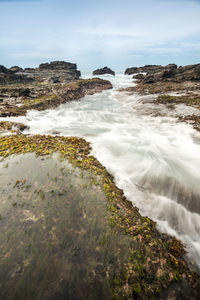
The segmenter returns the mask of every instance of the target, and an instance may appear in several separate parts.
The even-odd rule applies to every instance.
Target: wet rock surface
[[[46,85],[35,84],[29,85],[31,84],[23,85],[25,84],[0,86],[0,117],[14,116],[18,116],[25,115],[28,110],[33,109],[42,110],[54,108],[65,102],[82,98],[83,97],[88,94],[92,94],[100,92],[104,90],[112,88],[112,86],[109,81],[97,78],[91,79],[81,79],[68,83],[64,84],[44,84]]]
[[[29,129],[29,127],[21,123],[13,122],[4,121],[0,121],[0,135],[3,134],[9,134],[7,133],[12,134],[10,133],[15,134],[21,134],[25,129]]]
[[[178,105],[183,104],[188,106],[193,107],[199,112],[196,116],[196,114],[184,115],[185,116],[176,114],[177,120],[186,122],[193,125],[195,129],[199,130],[200,125],[199,121],[200,106],[200,64],[197,64],[178,67],[174,64],[170,64],[166,66],[154,65],[149,65],[142,67],[135,68],[137,67],[130,68],[125,71],[125,74],[129,75],[137,73],[132,77],[137,80],[137,86],[118,90],[121,91],[128,92],[129,95],[134,94],[144,96],[152,95],[155,99],[152,101],[150,98],[150,102],[156,104],[164,104],[167,108],[171,109],[175,109]],[[162,108],[158,114],[158,116],[162,115]],[[140,76],[142,72],[146,72],[146,75]],[[144,101],[147,103],[149,101]]]
[[[1,197],[0,216],[0,247],[1,251],[0,270],[0,296],[4,299],[103,299],[177,299],[198,299],[200,288],[200,277],[189,269],[183,257],[185,252],[181,243],[176,239],[160,233],[156,230],[156,223],[146,217],[142,217],[137,210],[124,196],[122,191],[115,186],[113,178],[106,170],[90,153],[90,146],[84,139],[44,136],[14,136],[0,137],[0,154],[2,158],[0,164],[0,193]]]
[[[169,64],[165,66],[155,65],[147,65],[143,67],[137,67],[129,68],[125,70],[125,75],[132,75],[132,74],[145,72],[146,74],[142,80],[143,83],[150,83],[148,84],[154,83],[160,81],[171,81],[178,82],[187,81],[200,80],[200,64],[198,64],[183,66],[177,67],[177,65],[173,64]]]
[[[125,75],[132,75],[136,73],[155,73],[160,72],[166,69],[176,69],[177,67],[178,66],[174,64],[170,64],[166,66],[156,65],[146,65],[141,67],[137,67],[127,68],[125,71]]]
[[[93,71],[93,75],[100,75],[109,74],[115,76],[115,72],[109,68],[107,67],[103,67],[105,68],[96,69],[98,70]]]

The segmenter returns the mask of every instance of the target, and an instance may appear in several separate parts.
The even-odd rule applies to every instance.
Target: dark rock
[[[54,62],[47,63],[43,63],[39,65],[39,69],[42,70],[75,70],[75,71],[77,70],[77,66],[76,64],[63,61],[52,61]]]
[[[179,80],[200,80],[200,64],[196,64],[192,65],[188,65],[183,67],[179,67],[176,71],[175,75],[178,81]]]
[[[93,70],[93,75],[100,75],[109,74],[115,76],[115,72],[106,66],[106,67],[99,69],[98,69],[94,71]]]
[[[27,75],[21,74],[19,75],[11,73],[12,74],[8,73],[6,74],[0,73],[0,83],[1,85],[10,84],[16,84],[20,83],[21,84],[30,83],[34,81],[34,79],[26,76]]]
[[[152,73],[159,72],[163,71],[167,69],[167,70],[176,69],[177,67],[177,65],[175,64],[170,64],[166,66],[156,65],[147,65],[140,67],[134,67],[126,69],[125,74],[126,75],[132,75],[136,73]]]
[[[17,66],[11,67],[13,68],[8,69],[3,66],[0,66],[0,84],[22,83],[34,81],[38,82],[53,83],[67,83],[74,80],[78,80],[81,75],[80,71],[77,70],[77,64],[61,61],[52,61],[54,62],[40,64],[38,68],[25,68],[24,70]]]
[[[146,83],[154,83],[155,81],[155,80],[154,76],[150,74],[150,75],[145,76],[144,80],[142,80]]]
[[[19,72],[23,72],[23,69],[17,66],[12,66],[9,70],[14,73]]]
[[[10,74],[11,72],[11,71],[2,65],[0,65],[0,73],[6,74]]]
[[[19,91],[19,96],[22,97],[20,96],[29,97],[30,96],[30,92],[31,92],[29,88],[21,88]]]
[[[24,71],[27,72],[31,72],[35,70],[34,68],[25,68]]]
[[[162,70],[158,69],[156,71],[147,73],[143,80],[144,83],[151,83],[163,81],[172,81],[176,82],[189,81],[200,80],[200,64],[190,65],[182,67],[177,68],[173,63],[162,68]]]
[[[132,78],[134,79],[138,79],[139,80],[144,79],[145,76],[143,75],[145,74],[139,73],[138,74],[133,76]]]

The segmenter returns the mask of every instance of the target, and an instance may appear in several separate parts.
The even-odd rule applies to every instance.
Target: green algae
[[[8,131],[12,133],[17,134],[21,133],[21,132],[28,127],[21,123],[20,123],[5,121],[0,121],[0,134],[3,133],[9,132]]]
[[[23,105],[22,108],[29,109],[31,106],[31,108],[35,106],[36,105],[42,105],[46,103],[48,101],[53,101],[57,100],[57,99],[56,95],[52,93],[53,94],[49,94],[38,97],[36,97],[32,99],[26,99],[23,101]]]
[[[193,106],[200,109],[200,96],[198,95],[189,95],[177,96],[165,95],[161,95],[153,102],[157,103],[168,104],[183,104],[191,106]]]
[[[85,265],[81,265],[83,269],[79,268],[76,264],[72,264],[70,271],[78,269],[75,273],[69,289],[69,278],[58,281],[52,281],[55,283],[54,294],[58,292],[58,298],[72,290],[76,292],[77,299],[85,299],[87,295],[77,290],[80,285],[82,291],[90,290],[91,299],[98,299],[98,295],[93,293],[97,285],[102,287],[101,292],[105,291],[106,296],[102,294],[105,299],[149,299],[160,298],[166,291],[172,289],[174,283],[181,285],[182,290],[190,291],[191,299],[195,299],[199,292],[200,285],[199,276],[188,268],[187,264],[183,258],[185,251],[180,241],[174,238],[159,233],[156,228],[156,223],[150,219],[140,215],[137,208],[133,207],[125,198],[122,191],[115,186],[113,178],[106,170],[93,156],[89,155],[90,146],[84,139],[44,136],[38,135],[34,136],[9,136],[0,138],[0,155],[6,160],[2,163],[8,163],[8,168],[1,168],[5,173],[11,169],[10,155],[35,152],[41,163],[52,160],[54,152],[60,153],[59,164],[65,164],[66,160],[71,163],[72,169],[68,167],[63,177],[64,165],[59,165],[58,169],[62,176],[49,169],[45,177],[50,181],[48,194],[44,189],[47,183],[37,188],[37,192],[32,195],[31,201],[27,202],[23,195],[32,191],[34,185],[25,177],[28,167],[21,178],[17,177],[12,184],[8,185],[12,194],[12,201],[5,199],[5,203],[9,203],[8,214],[12,208],[12,214],[24,209],[34,212],[38,204],[44,205],[45,209],[54,207],[52,214],[56,220],[64,210],[66,216],[73,216],[74,212],[87,198],[86,205],[76,213],[74,219],[82,220],[80,224],[86,220],[92,228],[86,243],[93,249],[95,244],[95,257],[103,254],[105,264],[103,268],[99,266],[97,270],[101,270],[101,276],[97,275],[94,259],[92,263],[93,267],[89,264],[89,269],[85,270]],[[45,283],[54,286],[51,280],[57,263],[60,267],[62,255],[58,254],[54,244],[50,239],[45,245],[45,250],[38,254],[38,247],[33,247],[34,241],[41,240],[45,230],[43,229],[39,235],[29,224],[23,233],[30,238],[25,241],[26,250],[41,256],[41,261],[44,261],[43,267],[48,273]],[[70,241],[78,237],[73,235],[77,230],[70,231],[70,238],[66,237],[62,228],[58,243],[63,252],[70,248]],[[47,253],[49,248],[56,256],[56,264],[49,266],[42,253]],[[34,272],[40,273],[40,266],[33,259],[35,267],[29,268],[27,278],[37,278]],[[14,241],[15,235],[15,229],[11,225],[6,234],[8,242]],[[59,185],[62,178],[68,178],[66,192],[62,188],[56,189],[53,185]],[[81,278],[85,276],[86,281],[78,283],[75,288],[72,283],[77,281],[77,274],[82,274]],[[71,218],[63,218],[63,228],[70,228]],[[33,286],[24,292],[26,296],[31,290],[34,299],[38,299],[34,293],[35,282]],[[51,226],[52,222],[51,215],[45,218],[45,226]],[[101,209],[97,208],[97,195],[101,195]],[[81,250],[76,246],[72,252],[75,258]],[[88,193],[95,190],[99,192],[94,196],[88,197]],[[84,258],[86,262],[91,251],[87,250]],[[79,237],[84,236],[83,225],[80,229]],[[88,287],[88,282],[93,278],[93,288]],[[17,190],[15,200],[13,196],[13,185]],[[97,222],[94,216],[97,211],[100,217]],[[19,291],[23,290],[24,282],[19,284]],[[89,206],[89,212],[86,219],[84,212]],[[1,225],[6,214],[0,212],[2,216]],[[74,168],[79,171],[76,176],[73,172]],[[6,184],[0,192],[5,193]],[[60,196],[59,204],[62,208],[55,203]],[[14,202],[18,203],[16,207],[11,207]],[[85,249],[85,244],[81,244],[81,249]],[[100,235],[103,226],[107,226]],[[102,237],[97,242],[96,236]],[[76,177],[79,183],[77,190]],[[34,214],[35,218],[43,219]],[[67,251],[65,258],[70,255]],[[73,299],[72,293],[68,298]],[[95,233],[91,239],[91,232]],[[85,181],[85,173],[88,173]],[[82,193],[86,196],[81,198]],[[16,268],[19,270],[20,263]],[[117,243],[123,240],[122,244]],[[70,191],[74,193],[68,195]],[[97,224],[101,224],[100,229]],[[41,182],[44,180],[42,175]],[[19,166],[23,165],[22,161]],[[62,203],[65,198],[66,202]],[[18,270],[17,274],[21,274]]]

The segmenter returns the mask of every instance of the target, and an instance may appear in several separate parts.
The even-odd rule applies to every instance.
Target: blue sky
[[[99,1],[91,0],[0,0],[0,9],[1,13],[0,24],[0,63],[8,67],[15,65],[26,67],[36,67],[42,62],[57,60],[63,60],[77,63],[78,67],[83,73],[90,72],[98,67],[108,66],[119,72],[124,71],[126,67],[137,66],[147,64],[159,64],[176,63],[180,65],[200,63],[200,0],[103,0]]]

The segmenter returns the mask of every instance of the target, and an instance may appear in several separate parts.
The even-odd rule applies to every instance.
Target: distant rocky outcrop
[[[2,65],[0,65],[0,85],[13,84],[11,83],[16,84],[21,83],[23,84],[31,82],[35,79],[32,78],[29,78],[25,75],[22,73],[15,72],[15,71],[11,69],[13,68],[9,69],[8,69]]]
[[[177,65],[175,64],[168,64],[167,66],[155,65],[146,65],[141,67],[137,67],[127,68],[125,71],[125,75],[132,75],[138,73],[151,73],[160,72],[166,69],[169,70],[167,69],[173,70],[171,69],[176,69],[177,67]]]
[[[63,61],[52,61],[54,62],[40,64],[38,68],[34,69],[30,68],[27,68],[24,70],[26,75],[30,78],[34,78],[38,81],[43,81],[49,83],[66,83],[75,80],[79,79],[81,75],[80,71],[77,70],[77,66],[76,64]]]
[[[50,83],[66,83],[75,80],[79,79],[81,75],[80,71],[77,70],[77,65],[75,64],[63,61],[52,61],[54,62],[40,64],[38,68],[27,68],[23,69],[17,66],[14,66],[9,69],[3,66],[0,66],[0,84],[20,83],[33,82],[31,81]]]
[[[94,71],[93,70],[93,75],[100,75],[109,74],[115,76],[115,72],[106,66],[106,67],[98,69]]]
[[[23,72],[23,69],[21,67],[17,66],[12,66],[9,70],[14,73],[19,72]]]
[[[135,67],[127,69],[126,68],[125,74],[127,75],[138,74],[133,77],[135,79],[139,79],[144,83],[150,84],[161,81],[175,81],[173,82],[191,81],[200,80],[200,64],[197,64],[177,67],[177,65],[173,64],[169,64],[165,66],[155,65],[148,65],[141,67]],[[140,74],[141,73],[146,73],[146,74],[143,78]]]
[[[154,72],[150,72],[144,77],[143,82],[146,83],[153,83],[161,81],[173,81],[178,82],[189,81],[200,80],[200,64],[196,64],[194,65],[190,65],[182,67],[176,68],[167,68],[167,66],[162,69],[164,70]]]

